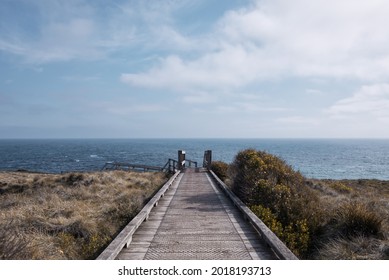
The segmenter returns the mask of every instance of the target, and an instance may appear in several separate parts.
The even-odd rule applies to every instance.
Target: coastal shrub
[[[297,255],[303,258],[307,253],[311,240],[311,234],[316,231],[322,221],[323,212],[320,208],[319,199],[315,193],[305,184],[305,179],[300,173],[295,171],[281,159],[265,152],[252,149],[248,149],[238,153],[235,158],[231,166],[232,180],[232,190],[245,204],[249,206],[258,217],[263,220],[266,225]]]
[[[310,234],[308,225],[306,220],[305,219],[301,220],[297,220],[295,223],[291,223],[284,228],[284,233],[283,240],[285,240],[286,245],[300,257],[303,257],[308,250],[310,241]]]
[[[365,205],[361,203],[354,202],[350,202],[343,205],[336,211],[335,218],[335,222],[342,235],[347,237],[360,236],[383,236],[382,227],[383,219],[376,213],[371,210]]]
[[[250,206],[250,210],[267,225],[268,228],[279,237],[282,237],[284,228],[282,224],[278,221],[276,215],[274,215],[270,209],[265,207],[261,205]]]
[[[63,254],[66,259],[95,259],[103,250],[109,243],[111,239],[110,235],[106,235],[103,233],[91,233],[90,235],[82,237],[83,236],[75,236],[74,234],[66,232],[59,232],[56,237],[57,243],[61,253]]]
[[[238,153],[235,158],[232,164],[233,184],[232,189],[240,198],[240,199],[249,204],[256,204],[257,200],[261,199],[262,192],[277,185],[284,185],[290,188],[291,187],[302,185],[304,181],[302,175],[298,172],[296,172],[280,158],[262,151],[257,151],[253,149],[248,149]]]
[[[281,159],[262,151],[247,149],[238,153],[230,166],[229,173],[231,181],[231,189],[298,257],[308,259],[389,259],[388,235],[389,221],[388,201],[389,193],[388,189],[389,183],[385,181],[371,180],[324,180],[306,179],[300,173],[295,171]]]
[[[308,249],[310,240],[309,229],[306,220],[299,220],[294,223],[291,223],[285,226],[278,220],[276,215],[268,208],[266,208],[260,205],[250,207],[251,211],[261,219],[268,227],[271,231],[277,235],[280,239],[284,241],[286,245],[290,250],[294,251],[297,256],[301,257]]]
[[[330,183],[329,187],[335,190],[340,193],[348,193],[352,192],[353,189],[349,186],[348,186],[341,182],[337,181]]]
[[[228,172],[229,166],[227,163],[220,161],[213,161],[211,164],[211,170],[223,181],[225,181],[228,177]]]
[[[65,232],[59,232],[56,239],[57,244],[56,245],[59,249],[59,251],[63,254],[66,259],[77,259],[78,256],[80,256],[78,250],[79,246],[76,242],[77,239],[72,234]]]
[[[94,259],[98,257],[98,256],[102,251],[109,243],[111,239],[110,236],[107,236],[103,234],[94,233],[96,234],[91,235],[88,239],[84,241],[81,247],[82,249],[81,254],[83,257],[83,259]]]

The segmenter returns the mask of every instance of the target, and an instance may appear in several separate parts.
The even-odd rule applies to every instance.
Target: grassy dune
[[[326,221],[316,234],[311,254],[314,259],[389,259],[389,181],[371,180],[308,180],[307,183],[315,192],[320,197],[320,205],[326,214]]]
[[[94,259],[120,230],[133,218],[146,202],[163,184],[167,179],[164,173],[139,173],[119,171],[110,172],[74,173],[53,175],[18,172],[0,172],[0,259]]]

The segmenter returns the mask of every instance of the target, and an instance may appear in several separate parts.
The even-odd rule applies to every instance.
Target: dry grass
[[[339,238],[331,240],[323,245],[316,255],[316,259],[331,260],[389,260],[389,246],[388,242],[382,242],[382,240],[373,238],[367,238],[363,236],[359,236],[351,239]]]
[[[307,184],[316,192],[320,199],[320,205],[326,214],[325,219],[321,228],[316,234],[310,258],[317,259],[389,259],[389,181],[369,180],[308,180]]]
[[[167,179],[163,173],[139,173],[118,171],[110,172],[82,173],[73,173],[58,175],[52,175],[17,172],[0,172],[0,259],[90,259],[95,258],[120,230],[133,218],[146,202]]]

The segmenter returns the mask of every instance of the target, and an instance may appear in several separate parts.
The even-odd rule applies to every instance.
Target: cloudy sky
[[[389,138],[389,2],[385,0],[151,0],[0,0],[0,138],[117,138],[169,137],[256,138]]]

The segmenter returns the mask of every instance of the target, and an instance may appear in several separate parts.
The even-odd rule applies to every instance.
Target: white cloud
[[[17,54],[24,54],[26,51],[26,49],[22,47],[17,44],[5,41],[0,38],[0,50],[3,51],[12,53]]]
[[[93,21],[90,7],[81,1],[75,0],[64,1],[54,0],[52,1],[41,1],[27,2],[21,1],[17,3],[18,9],[12,8],[5,6],[10,12],[5,19],[1,27],[0,44],[0,50],[20,56],[28,63],[38,64],[53,61],[62,61],[77,58],[96,56],[97,52],[94,47],[95,31],[95,22]],[[22,11],[29,9],[29,13],[24,16]]]
[[[28,47],[24,54],[28,62],[35,63],[45,63],[55,61],[65,61],[77,58],[78,59],[87,59],[85,60],[100,58],[105,55],[99,47],[97,30],[98,28],[93,20],[82,18],[74,18],[64,22],[53,22],[41,28],[41,38],[37,41],[28,43]]]
[[[162,105],[156,104],[149,104],[145,103],[131,102],[127,100],[127,101],[120,103],[108,102],[104,102],[96,103],[89,105],[90,108],[95,109],[99,111],[99,113],[104,113],[110,115],[114,115],[123,117],[136,115],[140,113],[154,113],[164,111],[168,109]],[[123,103],[128,103],[127,105]]]
[[[178,12],[182,9],[188,9],[199,4],[199,1],[189,0],[149,1],[136,0],[132,1],[124,1],[119,5],[110,1],[99,3],[95,1],[79,0],[44,0],[42,1],[27,2],[21,1],[20,5],[30,8],[33,19],[27,19],[32,22],[28,28],[19,23],[20,19],[5,21],[4,25],[0,27],[0,50],[9,53],[22,57],[24,61],[30,64],[42,64],[73,60],[99,60],[108,58],[117,52],[126,53],[132,53],[143,50],[152,51],[192,51],[203,47],[197,39],[182,35],[174,26],[173,14]],[[13,9],[14,14],[20,12]],[[34,29],[33,33],[29,28]]]
[[[375,81],[389,78],[389,39],[386,28],[389,24],[389,3],[384,0],[362,1],[349,0],[339,1],[265,0],[253,2],[251,6],[227,13],[201,42],[208,48],[194,59],[181,55],[172,55],[160,60],[159,64],[144,72],[122,74],[122,81],[135,86],[181,90],[186,87],[202,89],[240,88],[266,79],[287,77],[342,78]]]
[[[139,46],[157,51],[163,50],[182,54],[171,54],[160,60],[159,64],[147,71],[122,74],[123,81],[135,85],[145,87],[181,88],[187,85],[202,88],[239,87],[264,79],[287,76],[353,78],[365,80],[377,80],[389,78],[389,38],[385,29],[389,24],[389,3],[384,0],[305,1],[301,0],[261,0],[253,1],[247,7],[227,12],[209,32],[199,37],[181,34],[173,16],[182,9],[189,9],[198,3],[192,0],[150,1],[129,1],[120,5],[109,3],[103,5],[80,0],[53,0],[28,3],[35,7],[40,17],[37,38],[29,38],[27,30],[16,30],[0,35],[0,49],[26,58],[31,63],[44,63],[77,59],[83,60],[105,58],[115,51],[129,49]],[[193,59],[192,51],[198,52]],[[183,52],[187,52],[190,56],[186,56]]]
[[[191,93],[183,97],[183,102],[190,104],[204,104],[213,103],[217,101],[217,98],[206,92],[194,92],[196,93]]]
[[[304,91],[308,94],[315,95],[320,95],[324,92],[320,91],[322,90],[310,88],[308,89],[307,89]]]
[[[176,90],[189,89],[220,89],[235,88],[244,85],[256,75],[252,70],[253,63],[245,50],[238,46],[236,47],[230,46],[217,53],[211,54],[207,54],[196,60],[190,61],[186,61],[179,56],[173,55],[161,60],[161,64],[151,69],[145,73],[140,73],[122,74],[121,81],[137,86],[153,88],[167,88]]]
[[[289,125],[319,125],[320,123],[321,122],[317,119],[309,117],[295,116],[287,116],[289,117],[284,117],[276,119],[276,122]]]
[[[137,32],[137,22],[130,16],[126,14],[112,3],[108,2],[103,4],[81,0],[54,0],[50,1],[39,1],[20,3],[20,5],[28,5],[34,15],[34,20],[28,19],[31,23],[29,27],[5,21],[4,27],[0,35],[0,50],[22,57],[24,62],[31,64],[41,64],[73,60],[94,60],[105,59],[118,50],[129,49],[144,39]],[[22,18],[16,20],[22,22]]]
[[[389,117],[389,84],[384,83],[382,84],[378,84],[363,86],[356,92],[351,97],[340,100],[330,107],[327,111],[332,117],[337,118],[348,118],[358,116],[365,118],[368,117],[373,117],[379,120],[387,120]]]
[[[272,107],[267,104],[260,102],[238,102],[236,103],[236,107],[240,112],[251,113],[256,113],[263,112],[267,113],[272,112],[276,113],[283,112],[288,110],[287,108],[277,107]]]

